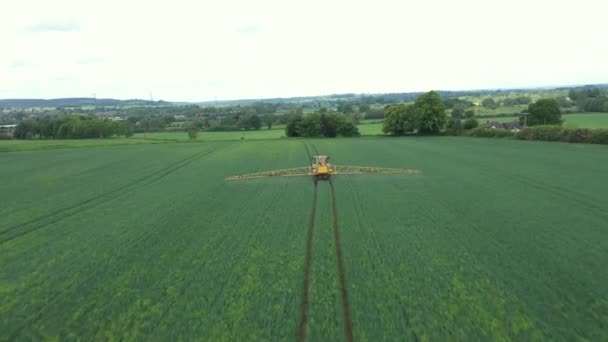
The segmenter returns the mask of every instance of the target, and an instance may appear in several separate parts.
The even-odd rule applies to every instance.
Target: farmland
[[[85,145],[0,153],[0,336],[0,340],[81,339],[168,340],[345,340],[351,332],[356,341],[399,340],[606,340],[608,321],[608,211],[608,146],[436,137],[293,140],[261,135],[258,140],[218,134],[212,141],[180,143],[134,139],[112,141],[113,146]],[[336,176],[331,184],[320,182],[316,189],[309,178],[279,178],[226,182],[223,178],[228,175],[307,165],[309,149],[332,155],[335,164],[417,168],[423,173],[412,175]]]

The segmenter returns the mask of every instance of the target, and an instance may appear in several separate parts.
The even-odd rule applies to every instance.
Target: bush
[[[465,130],[469,130],[475,128],[479,126],[479,121],[474,118],[469,118],[464,121],[463,127]]]
[[[12,140],[12,136],[8,134],[2,133],[0,133],[0,140]]]
[[[593,134],[591,129],[581,128],[577,128],[575,129],[564,129],[562,134],[561,141],[575,143],[591,143],[591,138]]]
[[[576,143],[608,144],[608,129],[598,129],[576,128],[570,129],[557,126],[537,126],[535,127],[527,127],[516,134],[517,139],[528,140],[556,141]]]
[[[564,129],[559,126],[537,126],[535,127],[526,127],[516,134],[516,138],[523,140],[530,140],[553,141],[561,141]]]
[[[591,138],[590,143],[599,144],[608,144],[608,129],[594,129],[596,130],[592,130],[592,134]]]
[[[194,130],[190,130],[186,133],[188,133],[188,136],[190,140],[194,140],[197,139],[198,133],[198,131]]]
[[[488,137],[501,138],[510,137],[514,135],[511,131],[503,129],[496,129],[480,127],[479,127],[472,129],[466,133],[466,135],[474,137]]]
[[[455,136],[462,135],[463,131],[463,129],[461,121],[456,119],[450,119],[447,124],[445,134],[447,135],[451,135]]]

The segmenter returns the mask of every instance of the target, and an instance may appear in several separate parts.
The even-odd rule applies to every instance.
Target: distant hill
[[[407,102],[414,101],[418,96],[425,92],[402,92],[400,93],[371,93],[363,94],[351,93],[310,96],[275,98],[253,99],[219,100],[198,102],[196,103],[203,106],[220,105],[247,105],[258,102],[270,103],[287,104],[312,102],[317,101],[345,101],[360,100],[365,97],[370,98],[374,98],[379,103],[384,103],[388,104],[403,101]],[[608,88],[608,84],[604,83],[602,84],[580,85],[519,88],[474,89],[468,90],[435,90],[444,98],[449,98],[465,96],[489,96],[502,95],[512,93],[518,93],[525,94],[536,91],[551,90],[562,90],[588,88],[598,88],[603,89]]]
[[[350,93],[278,98],[250,99],[220,100],[197,102],[181,102],[153,101],[138,99],[123,100],[111,99],[79,98],[35,99],[0,99],[0,108],[13,107],[21,108],[38,107],[80,107],[84,106],[105,107],[144,106],[168,106],[173,105],[177,106],[192,105],[210,106],[219,105],[248,105],[258,102],[280,104],[303,104],[313,102],[329,102],[354,101],[382,103],[388,104],[393,103],[414,101],[422,92],[404,92],[400,93],[369,93],[363,94]],[[520,93],[524,94],[536,91],[549,90],[562,90],[588,88],[608,88],[608,84],[557,86],[518,88],[463,90],[437,90],[443,98],[450,98],[464,96],[492,96],[513,93]]]
[[[0,99],[0,108],[13,107],[71,107],[94,106],[144,106],[149,105],[153,106],[170,105],[170,102],[162,101],[153,101],[137,99],[124,100],[110,99],[80,98],[59,98],[57,99]]]

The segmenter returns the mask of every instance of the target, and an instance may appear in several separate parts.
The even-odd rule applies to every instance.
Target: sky
[[[605,0],[552,1],[542,0],[401,0],[336,1],[332,0],[174,0],[168,1],[140,0],[4,0],[0,22],[0,98],[36,98],[89,97],[127,99],[136,98],[175,101],[196,101],[303,96],[343,93],[371,93],[525,87],[600,83],[608,83],[608,27],[605,22],[608,5]]]

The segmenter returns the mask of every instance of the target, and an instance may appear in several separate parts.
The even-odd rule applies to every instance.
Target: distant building
[[[14,134],[15,128],[18,126],[15,124],[11,124],[13,125],[0,125],[0,134],[6,134],[11,136]]]
[[[120,117],[111,117],[110,120],[115,122],[118,121],[124,121],[127,119]]]
[[[521,130],[521,125],[518,121],[510,122],[495,122],[487,121],[483,126],[484,128],[497,129],[505,129],[509,130],[513,132],[517,132]]]
[[[184,115],[175,115],[174,118],[176,121],[184,121],[186,118],[186,116]]]

